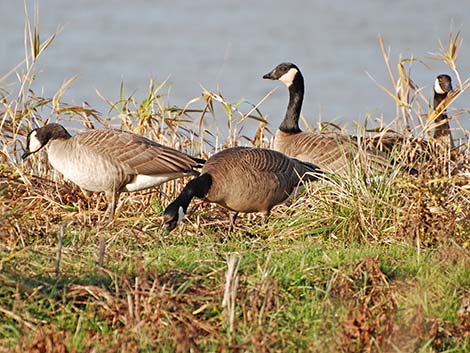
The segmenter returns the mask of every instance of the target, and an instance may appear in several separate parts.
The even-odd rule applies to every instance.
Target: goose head
[[[452,91],[453,90],[451,78],[449,75],[445,74],[440,74],[442,75],[437,76],[434,85],[434,90],[435,94],[446,94]]]
[[[164,212],[163,219],[163,228],[165,233],[169,233],[179,225],[183,220],[185,215],[185,211],[182,205],[180,205],[174,202],[168,206]]]
[[[299,69],[294,63],[282,63],[277,66],[271,71],[263,76],[263,79],[278,80],[284,83],[287,87],[291,86],[295,79],[301,75]]]
[[[43,148],[51,139],[62,138],[67,138],[71,137],[67,131],[62,125],[55,123],[51,123],[39,128],[34,129],[27,135],[26,148],[26,152],[22,155],[22,159],[26,158],[30,155],[37,152]]]

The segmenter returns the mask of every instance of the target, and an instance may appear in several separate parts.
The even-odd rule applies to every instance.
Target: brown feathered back
[[[212,175],[212,184],[205,198],[211,202],[215,202],[229,209],[239,212],[268,212],[276,205],[285,201],[299,184],[301,178],[305,173],[319,171],[316,166],[294,160],[277,151],[265,149],[238,147],[224,150],[211,157],[203,167],[201,174],[206,173]],[[307,179],[316,179],[317,177],[309,175]]]
[[[291,134],[278,130],[275,137],[275,149],[293,158],[312,163],[317,165],[322,171],[334,173],[346,178],[348,177],[352,162],[363,167],[368,166],[373,173],[382,173],[390,167],[390,163],[381,152],[371,148],[362,149],[349,136],[335,133],[313,133],[303,132]]]
[[[111,129],[97,129],[78,134],[73,137],[73,143],[89,151],[92,155],[97,154],[107,157],[115,163],[120,165],[124,173],[129,174],[156,175],[165,173],[189,171],[198,164],[193,157],[166,146],[157,143],[147,138],[129,132]]]

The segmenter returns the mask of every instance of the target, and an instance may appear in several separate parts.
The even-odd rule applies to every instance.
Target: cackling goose
[[[390,162],[378,150],[371,148],[361,153],[358,144],[346,135],[331,132],[325,133],[314,133],[302,132],[298,125],[304,94],[304,79],[298,67],[291,63],[281,63],[270,72],[264,75],[263,79],[278,80],[287,85],[289,92],[289,101],[285,117],[275,135],[274,144],[274,149],[283,153],[290,157],[318,165],[322,170],[338,174],[343,177],[347,177],[348,166],[351,161],[358,161],[363,165],[370,164],[374,172],[382,172],[390,167]]]
[[[171,231],[181,222],[193,197],[202,198],[210,202],[216,203],[236,213],[231,218],[229,232],[231,229],[238,213],[263,212],[267,217],[274,206],[287,200],[295,191],[301,180],[316,180],[320,172],[317,166],[290,158],[277,151],[265,149],[244,147],[236,147],[223,150],[208,159],[201,171],[201,175],[188,183],[178,197],[165,209],[163,217],[165,231]]]
[[[86,190],[96,192],[104,191],[108,200],[107,214],[112,220],[120,192],[125,191],[129,192],[141,190],[153,187],[173,179],[188,175],[200,175],[193,168],[200,167],[204,160],[192,157],[169,147],[164,146],[139,135],[123,131],[111,129],[99,129],[83,132],[73,136],[60,124],[52,123],[33,130],[27,136],[26,152],[22,155],[23,159],[40,150],[45,146],[49,161],[53,167],[77,185]]]

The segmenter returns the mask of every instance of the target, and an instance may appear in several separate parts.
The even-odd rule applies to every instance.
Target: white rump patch
[[[436,78],[434,86],[434,91],[438,94],[444,94],[446,93],[441,87],[439,83],[439,80]]]
[[[28,149],[29,147],[29,152],[32,153],[36,152],[44,146],[42,144],[37,137],[37,131],[34,131],[30,134],[29,139],[29,144]]]
[[[142,190],[153,187],[174,179],[181,177],[185,175],[184,173],[167,173],[169,174],[151,175],[137,175],[134,180],[130,183],[126,184],[123,189],[125,191],[129,191],[129,192]]]
[[[178,216],[177,225],[179,225],[183,220],[185,216],[185,214],[182,206],[180,206],[178,210]]]
[[[292,85],[294,79],[298,72],[299,71],[295,68],[291,68],[288,72],[283,75],[279,78],[279,81],[283,82],[285,85],[289,87],[291,85]]]

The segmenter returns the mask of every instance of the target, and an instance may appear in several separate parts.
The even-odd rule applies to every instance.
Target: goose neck
[[[434,95],[433,104],[433,108],[436,109],[443,100],[447,97],[447,93],[439,94],[440,93],[435,93]]]
[[[194,197],[203,198],[207,195],[212,184],[212,178],[210,174],[205,173],[194,179],[189,182],[178,197],[173,203],[177,205],[182,207],[185,213],[186,213],[188,207],[191,201]]]
[[[435,92],[434,96],[433,105],[434,110],[436,110],[443,100],[447,97],[447,93],[440,94]],[[447,119],[447,111],[446,109],[442,109],[438,117],[436,118],[436,122],[443,121],[441,120]]]
[[[434,135],[433,133],[434,138],[439,138],[445,136],[449,136],[451,135],[450,130],[450,125],[448,121],[445,121],[445,122],[441,124],[434,129]],[[435,111],[436,109],[447,96],[447,93],[440,94],[435,92],[434,96],[433,107]],[[438,123],[448,119],[447,112],[446,108],[445,110],[444,108],[436,118],[434,122]]]
[[[304,81],[302,76],[299,71],[292,83],[289,87],[289,101],[286,113],[284,119],[279,128],[281,131],[292,134],[301,132],[298,123],[300,116],[302,106],[303,102],[304,92]]]

